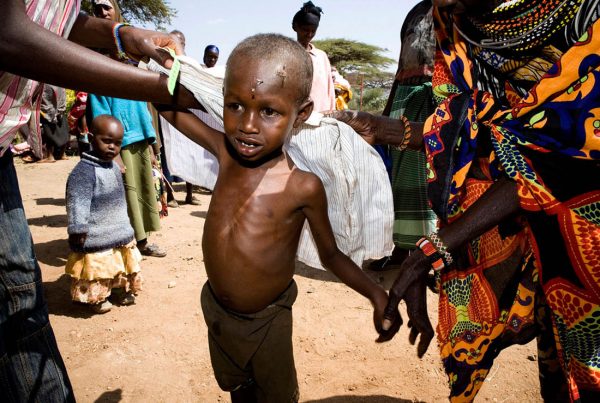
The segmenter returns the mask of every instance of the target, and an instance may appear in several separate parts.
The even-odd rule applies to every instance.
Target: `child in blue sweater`
[[[120,300],[121,305],[129,305],[135,303],[135,295],[141,288],[141,280],[139,264],[141,256],[136,246],[133,229],[129,221],[121,171],[113,159],[119,155],[124,131],[122,124],[115,118],[109,115],[99,115],[92,122],[89,137],[92,148],[91,153],[83,153],[81,161],[77,164],[69,176],[66,190],[69,242],[72,251],[69,256],[65,271],[72,277],[71,294],[73,300],[90,305],[96,313],[107,313],[112,307],[109,297],[113,288],[125,288]]]

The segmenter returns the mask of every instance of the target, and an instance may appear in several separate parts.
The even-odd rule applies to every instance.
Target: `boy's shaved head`
[[[290,83],[298,86],[298,96],[296,100],[298,104],[306,101],[309,97],[312,83],[313,69],[310,57],[306,51],[297,41],[279,34],[268,33],[266,34],[258,34],[247,38],[238,44],[234,49],[230,55],[227,62],[227,71],[238,63],[242,63],[242,66],[246,65],[248,59],[272,63],[281,66],[274,74],[281,77],[283,85]]]
[[[120,121],[111,115],[103,114],[104,115],[99,115],[94,118],[90,126],[90,131],[95,135],[101,132],[104,132],[108,127],[113,126],[118,131],[123,132],[123,127]]]

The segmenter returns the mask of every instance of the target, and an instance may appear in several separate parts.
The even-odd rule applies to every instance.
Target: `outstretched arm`
[[[330,116],[349,125],[370,144],[381,144],[395,146],[402,146],[405,140],[405,128],[402,120],[391,118],[387,116],[378,116],[370,114],[366,112],[350,111],[335,111]],[[410,122],[411,134],[406,148],[417,150],[422,150],[423,146],[423,123],[414,122]]]
[[[166,105],[155,105],[160,115],[168,121],[174,127],[190,139],[209,151],[219,159],[221,151],[224,147],[224,142],[223,133],[212,128],[207,125],[189,110],[179,109]]]
[[[167,91],[167,78],[156,73],[132,67],[113,60],[56,35],[33,22],[27,15],[23,1],[17,0],[6,0],[3,4],[0,16],[0,70],[35,80],[68,88],[76,88],[84,91],[117,97],[151,101],[161,103],[174,103],[189,107],[197,107],[198,103],[187,90],[179,89],[172,97]],[[115,47],[112,42],[112,22],[91,17],[80,14],[69,38],[89,46],[96,46],[111,49]],[[125,49],[135,55],[155,57],[161,61],[157,54],[156,47],[175,43],[164,39],[167,35],[125,26],[122,38]]]
[[[450,252],[469,241],[491,229],[495,226],[519,212],[520,207],[516,183],[510,179],[502,178],[493,184],[465,213],[462,217],[439,231],[439,236]],[[424,297],[426,290],[425,277],[431,268],[428,258],[418,249],[402,263],[400,272],[391,289],[389,302],[385,312],[385,319],[382,326],[385,330],[390,329],[399,316],[397,308],[400,301],[405,299],[407,306],[407,310],[412,326],[410,339],[413,344],[420,333],[421,335],[418,350],[419,358],[425,353],[433,336],[433,330],[427,314],[426,301]],[[379,341],[386,341],[390,338],[382,336]],[[391,336],[390,331],[386,335]]]
[[[381,332],[379,319],[383,317],[383,310],[387,302],[387,296],[384,290],[369,277],[349,258],[338,249],[335,240],[327,212],[327,201],[324,188],[321,182],[316,176],[306,173],[306,178],[302,180],[300,192],[308,197],[303,212],[308,220],[312,234],[316,244],[322,264],[333,273],[348,286],[370,300],[374,308],[374,323],[377,331]]]

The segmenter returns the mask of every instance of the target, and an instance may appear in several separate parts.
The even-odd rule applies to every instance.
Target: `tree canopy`
[[[124,18],[128,21],[154,25],[158,29],[162,29],[165,25],[170,23],[172,18],[176,15],[176,10],[169,6],[169,2],[165,0],[118,0],[117,3],[120,8]],[[92,4],[91,0],[82,0],[82,9],[92,15]]]
[[[336,67],[340,73],[344,76],[355,73],[362,73],[367,80],[384,81],[384,77],[388,78],[391,74],[383,70],[395,62],[395,60],[382,55],[387,49],[357,41],[339,38],[327,39],[312,42],[316,47],[326,52],[332,65]]]

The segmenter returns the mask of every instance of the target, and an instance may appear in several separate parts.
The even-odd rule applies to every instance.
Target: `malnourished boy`
[[[298,169],[282,149],[288,135],[308,118],[312,111],[312,102],[309,97],[312,78],[312,64],[305,50],[295,41],[277,34],[261,34],[246,39],[234,49],[228,61],[224,87],[224,134],[205,125],[191,113],[163,110],[162,115],[183,133],[215,155],[219,162],[219,173],[204,227],[203,251],[208,280],[202,291],[202,306],[209,333],[209,346],[215,376],[221,388],[231,392],[232,401],[289,402],[298,400],[298,388],[292,350],[292,323],[291,308],[297,294],[297,288],[293,278],[296,252],[304,221],[308,220],[322,263],[346,284],[370,300],[374,307],[374,322],[378,328],[387,299],[385,291],[375,283],[354,263],[337,248],[327,213],[327,201],[322,183],[316,175]]]

